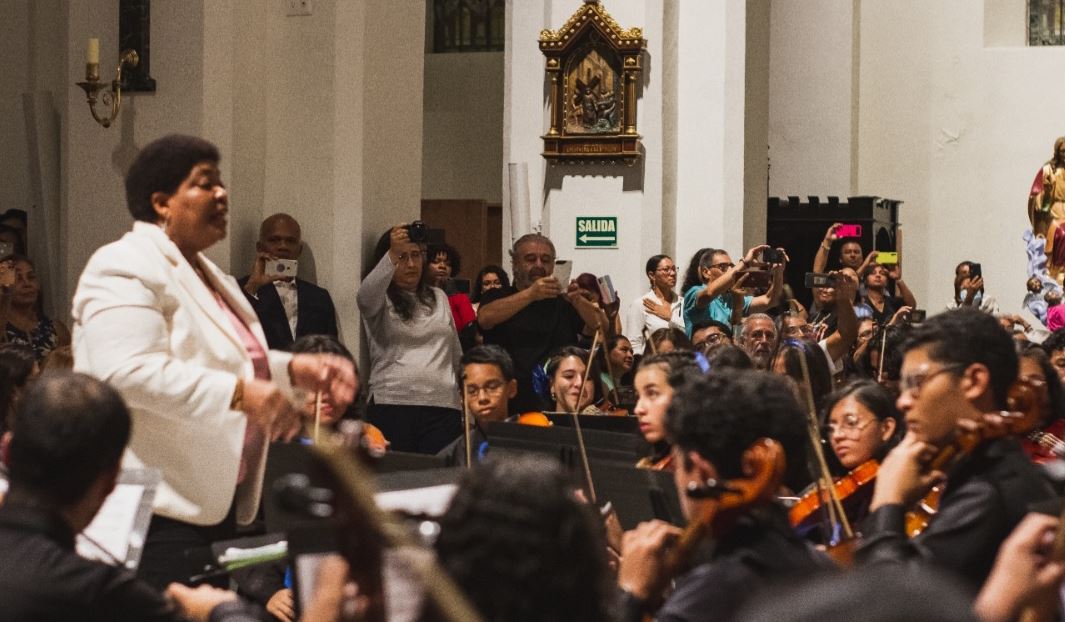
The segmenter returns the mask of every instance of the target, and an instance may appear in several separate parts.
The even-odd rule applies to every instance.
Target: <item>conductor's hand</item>
[[[287,395],[271,382],[263,380],[252,379],[244,381],[243,398],[243,411],[247,415],[249,422],[259,426],[271,440],[290,440],[298,434],[301,424],[301,412],[292,403]]]
[[[335,408],[342,411],[354,400],[359,384],[356,370],[352,360],[333,354],[312,354],[306,353],[294,355],[289,365],[290,378],[294,386],[313,392],[320,391],[330,393]]]

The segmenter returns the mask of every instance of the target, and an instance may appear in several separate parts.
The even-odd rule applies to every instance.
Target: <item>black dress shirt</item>
[[[911,540],[905,533],[905,508],[899,505],[881,506],[863,521],[861,530],[863,541],[856,554],[857,561],[864,564],[925,562],[954,573],[976,592],[989,574],[1001,544],[1033,505],[1053,499],[1054,492],[1014,439],[1002,439],[988,443],[966,459],[949,473],[938,511],[923,532]]]
[[[75,552],[74,535],[64,520],[55,513],[8,498],[0,509],[0,619],[24,622],[104,621],[187,622],[186,618],[161,594],[126,570],[83,558]],[[216,607],[212,612],[211,622],[232,622],[258,620],[266,613],[248,608],[244,603],[234,602]]]
[[[704,555],[705,561],[677,579],[674,590],[655,615],[657,622],[711,622],[733,620],[740,609],[753,598],[757,598],[759,590],[776,582],[812,575],[829,570],[832,566],[826,557],[800,538],[790,527],[783,509],[774,505],[759,510],[756,517],[750,515],[740,519],[735,528],[722,538],[714,551]],[[635,622],[641,619],[640,603],[628,595],[623,603],[625,622]]]

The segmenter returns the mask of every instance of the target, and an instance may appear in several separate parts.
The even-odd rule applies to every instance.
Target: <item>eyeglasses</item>
[[[658,268],[654,271],[656,272],[669,273],[677,273],[677,268],[674,266],[669,266],[671,267]]]
[[[711,269],[717,269],[722,271],[726,271],[736,266],[731,262],[721,262],[723,263],[715,264],[710,266]]]
[[[423,252],[419,250],[418,250],[400,254],[399,259],[399,263],[406,263],[411,261],[416,262],[421,261],[423,257]]]
[[[877,420],[875,417],[867,420],[863,424],[856,415],[850,414],[845,416],[842,422],[838,424],[834,423],[829,423],[821,428],[826,437],[834,436],[838,434],[843,436],[856,437],[860,435],[862,431]]]
[[[501,393],[506,384],[505,382],[494,380],[486,383],[483,387],[471,384],[467,384],[465,388],[467,397],[478,397],[482,391],[491,396],[497,395]]]
[[[945,366],[933,372],[922,372],[902,377],[899,384],[900,394],[904,395],[908,393],[913,398],[917,398],[922,387],[933,378],[944,373],[949,373],[959,371],[963,366],[959,364],[954,364]]]

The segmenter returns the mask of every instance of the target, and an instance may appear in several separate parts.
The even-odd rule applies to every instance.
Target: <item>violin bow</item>
[[[468,470],[472,469],[472,442],[470,428],[470,418],[468,404],[467,383],[466,385],[465,373],[463,373],[462,386],[463,416],[464,440],[465,447],[466,465]]]
[[[620,401],[617,391],[615,378],[609,352],[605,352],[604,358],[606,362],[607,370],[611,380],[611,392],[614,399],[614,405],[616,408]],[[586,376],[590,366],[590,358],[589,360],[589,367],[586,367]]]
[[[578,412],[585,395],[585,389],[592,362],[598,345],[600,341],[601,329],[597,329],[593,338],[587,361],[577,402],[571,414],[573,420],[582,462],[582,465],[592,504],[597,504],[595,489],[587,454]]]
[[[643,338],[645,349],[649,346],[651,350],[651,354],[653,355],[657,354],[657,349],[652,339],[651,339],[646,325],[644,325],[641,330],[641,334]]]
[[[320,421],[320,417],[322,402],[322,396],[321,391],[317,391],[315,401],[314,419],[313,442],[316,445],[319,441]]]
[[[887,331],[888,325],[882,326],[881,345],[878,358],[877,379],[877,383],[880,384],[883,379],[883,366],[885,355]]]
[[[828,489],[830,521],[832,513],[836,514],[846,539],[853,539],[854,533],[835,488],[825,457],[818,428],[816,408],[813,398],[812,384],[809,371],[804,352],[800,352],[799,360],[804,382],[804,395],[807,407],[808,431],[820,473],[819,481]],[[828,534],[832,533],[831,529]]]

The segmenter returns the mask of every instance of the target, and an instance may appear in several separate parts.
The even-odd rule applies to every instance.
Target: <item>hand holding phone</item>
[[[860,238],[862,235],[862,225],[858,224],[841,224],[835,231],[837,238]]]
[[[560,285],[564,288],[568,285],[571,279],[572,269],[572,260],[556,260],[552,274],[558,281]]]
[[[298,271],[298,261],[286,259],[266,259],[264,274],[269,277],[295,278]]]
[[[894,265],[898,264],[898,252],[890,252],[882,251],[877,253],[875,262],[881,265]]]

